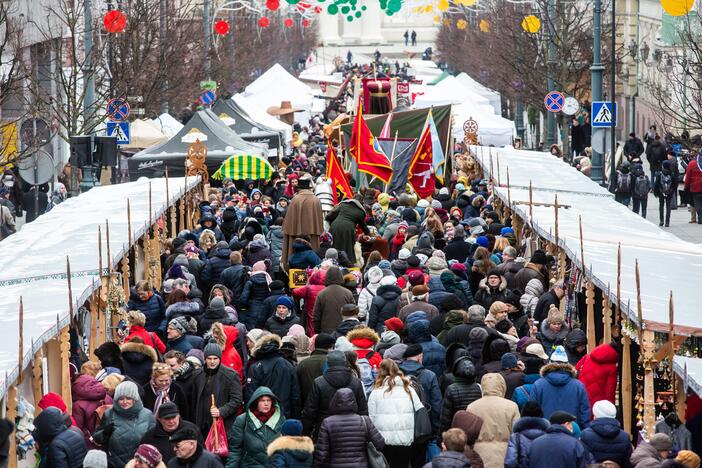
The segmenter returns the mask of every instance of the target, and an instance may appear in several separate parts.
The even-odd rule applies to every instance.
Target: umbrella
[[[224,178],[230,178],[233,180],[248,180],[269,179],[275,170],[268,161],[257,156],[246,154],[242,154],[229,157],[212,176],[213,179],[220,180]]]

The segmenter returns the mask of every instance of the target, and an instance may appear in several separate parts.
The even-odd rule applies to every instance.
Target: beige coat
[[[506,384],[504,378],[498,373],[489,373],[482,376],[481,383],[483,397],[467,406],[467,411],[481,418],[483,422],[478,438],[473,448],[482,458],[485,468],[504,468],[504,460],[512,427],[515,421],[520,417],[518,407],[515,403],[504,398],[506,390]]]

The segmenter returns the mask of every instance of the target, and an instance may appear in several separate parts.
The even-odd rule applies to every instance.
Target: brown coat
[[[310,243],[313,250],[319,250],[319,236],[324,232],[323,221],[324,219],[320,200],[309,190],[303,189],[293,197],[286,213],[283,224],[283,232],[285,236],[282,250],[281,263],[284,269],[288,270],[288,259],[292,252],[292,244],[295,238],[304,235],[310,236]]]
[[[325,280],[325,287],[319,294],[315,302],[313,316],[313,324],[315,329],[315,333],[334,333],[336,329],[342,320],[341,311],[342,306],[355,303],[353,295],[347,288],[343,286],[343,277],[340,270],[336,267],[331,267],[327,272]]]
[[[473,448],[473,447],[479,436],[483,423],[481,418],[464,410],[462,410],[455,413],[451,426],[453,428],[458,428],[464,431],[467,437],[467,442],[464,451],[464,455],[469,459],[471,468],[484,468],[483,462],[480,456]]]
[[[482,376],[481,385],[483,392],[483,397],[467,406],[467,411],[481,418],[483,422],[479,436],[474,446],[475,451],[480,455],[486,468],[503,468],[509,439],[514,422],[520,417],[518,406],[513,402],[504,398],[506,387],[505,379],[499,374],[489,373]]]

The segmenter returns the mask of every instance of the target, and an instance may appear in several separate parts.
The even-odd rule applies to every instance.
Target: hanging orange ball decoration
[[[215,22],[214,27],[215,32],[220,35],[225,35],[229,33],[230,28],[229,23],[225,20],[219,20]]]
[[[103,19],[103,23],[105,30],[109,33],[122,33],[126,29],[127,19],[126,14],[120,11],[116,10],[110,10],[104,15]]]
[[[259,18],[258,23],[259,27],[263,28],[267,28],[270,24],[270,21],[268,17],[262,16],[264,17]]]
[[[286,18],[284,21],[284,26],[287,28],[292,28],[294,23],[293,24],[293,20],[290,18]]]
[[[280,1],[278,0],[266,0],[266,8],[272,11],[276,11],[280,6]]]

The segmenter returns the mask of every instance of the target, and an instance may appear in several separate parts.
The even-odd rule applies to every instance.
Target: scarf
[[[260,411],[256,408],[251,410],[254,416],[263,424],[265,424],[275,413],[276,408],[275,405],[272,405],[270,411],[266,412],[262,412]]]
[[[153,384],[153,379],[149,383],[153,392],[157,396],[155,401],[153,410],[153,414],[157,414],[159,407],[164,403],[170,401],[169,395],[170,385],[162,390],[155,388]]]
[[[185,376],[183,375],[187,374],[191,367],[191,366],[190,362],[186,361],[184,361],[181,365],[174,373],[174,377],[177,381],[178,377],[180,377]]]

